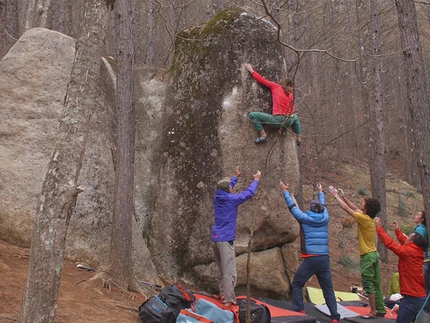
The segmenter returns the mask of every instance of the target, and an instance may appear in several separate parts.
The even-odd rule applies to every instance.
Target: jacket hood
[[[326,208],[323,209],[325,210],[321,213],[312,212],[311,210],[307,210],[306,213],[310,218],[307,220],[311,223],[315,224],[326,225],[329,220],[329,215]]]

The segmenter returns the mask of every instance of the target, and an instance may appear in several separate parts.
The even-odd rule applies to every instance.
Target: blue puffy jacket
[[[316,213],[309,210],[305,212],[301,211],[296,205],[294,201],[291,197],[289,191],[284,191],[283,195],[287,205],[295,219],[297,220],[300,226],[300,236],[301,250],[302,254],[319,255],[328,255],[329,253],[328,239],[329,239],[328,230],[329,214],[326,207],[324,192],[319,192],[318,195],[319,200],[324,206],[324,211],[321,213]]]
[[[214,207],[215,221],[212,230],[212,242],[231,241],[235,240],[236,232],[236,220],[238,212],[238,206],[253,197],[258,187],[258,180],[254,180],[245,191],[235,194],[218,189],[216,191],[214,199]],[[233,188],[239,179],[234,175],[230,181],[230,186]]]

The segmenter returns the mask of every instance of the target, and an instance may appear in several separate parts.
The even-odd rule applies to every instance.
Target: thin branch
[[[310,49],[299,49],[281,40],[281,25],[277,20],[271,13],[265,1],[266,0],[261,0],[262,3],[266,13],[273,21],[276,24],[277,28],[277,41],[283,45],[284,46],[294,51],[298,57],[299,59],[299,53],[316,52],[325,54],[335,59],[345,62],[355,62],[359,60],[363,57],[367,55],[367,54],[364,55],[354,59],[345,59],[337,56],[331,53],[327,50],[317,49],[316,48]]]
[[[18,41],[18,39],[14,38],[7,30],[4,26],[4,25],[0,23],[0,25],[4,30],[7,35],[8,36],[13,39],[13,40]]]

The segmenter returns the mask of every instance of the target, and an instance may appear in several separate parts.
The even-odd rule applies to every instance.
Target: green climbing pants
[[[292,130],[295,134],[299,134],[302,132],[299,119],[296,113],[290,116],[278,115],[272,115],[267,113],[261,112],[251,112],[249,115],[249,119],[253,125],[255,130],[259,131],[263,130],[263,124],[271,128],[280,128],[283,126],[287,127],[291,126]]]

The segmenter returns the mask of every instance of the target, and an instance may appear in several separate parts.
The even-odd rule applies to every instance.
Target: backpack
[[[213,321],[209,319],[202,315],[198,314],[190,309],[183,309],[179,314],[176,319],[176,323],[214,323]]]
[[[212,302],[208,300],[200,298],[196,302],[195,308],[197,313],[206,317],[213,321],[213,323],[234,323],[235,317],[234,313],[230,310],[228,310],[221,308]]]
[[[221,308],[212,302],[205,299],[200,298],[196,301],[195,308],[195,312],[191,309],[183,309],[180,313],[177,318],[176,323],[195,323],[199,322],[210,323],[234,323],[235,319],[234,313],[230,310],[226,310]]]
[[[174,314],[166,303],[164,303],[158,296],[154,296],[147,299],[139,308],[139,319],[144,323],[171,323],[175,322],[175,318]]]
[[[253,300],[249,300],[250,304],[250,308],[251,320],[252,323],[270,323],[271,321],[271,316],[270,311],[266,305],[262,304],[258,304]],[[246,307],[247,301],[246,299],[242,299],[238,301],[239,309],[239,322],[242,323],[246,323]]]
[[[196,300],[194,294],[179,284],[172,284],[174,285],[169,285],[163,288],[158,297],[165,303],[166,303],[176,318],[179,313],[180,313],[182,309],[190,308],[192,303]]]

